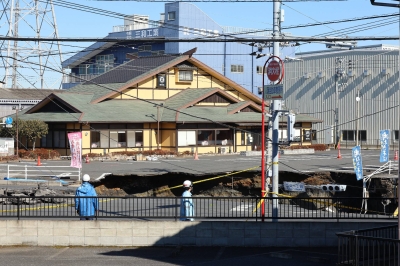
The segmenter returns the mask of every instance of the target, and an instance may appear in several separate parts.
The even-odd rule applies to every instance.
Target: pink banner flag
[[[82,133],[80,132],[75,132],[71,133],[68,133],[68,138],[71,151],[71,167],[80,168],[82,168],[82,142]]]

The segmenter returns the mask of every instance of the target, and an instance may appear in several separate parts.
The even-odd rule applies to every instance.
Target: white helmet
[[[85,182],[91,181],[90,180],[90,176],[87,174],[83,175],[83,176],[82,180]]]
[[[187,188],[192,187],[192,182],[189,180],[185,180],[183,183],[183,187]]]

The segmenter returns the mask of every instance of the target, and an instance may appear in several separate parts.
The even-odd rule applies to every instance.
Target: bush
[[[176,155],[176,152],[174,151],[164,150],[160,149],[156,149],[154,150],[136,151],[128,151],[112,152],[113,157],[114,156],[117,155],[121,155],[132,156],[138,154],[142,154],[143,156],[160,155],[158,156],[172,155]]]
[[[87,156],[91,158],[99,157],[103,155],[100,153],[88,153],[86,154],[82,154],[82,157],[85,158]]]
[[[18,160],[17,156],[15,155],[9,155],[7,156],[0,156],[0,161],[11,161]]]
[[[316,151],[324,151],[328,149],[328,145],[324,144],[314,144],[310,145],[294,145],[286,148],[291,150],[300,149],[314,149]]]
[[[60,156],[59,152],[58,152],[54,150],[50,150],[42,148],[38,148],[34,150],[25,150],[23,149],[18,151],[20,159],[21,158],[28,159],[37,159],[37,158],[39,155],[41,159],[50,159],[59,158]]]
[[[190,151],[185,151],[181,153],[180,156],[191,156],[194,154]]]

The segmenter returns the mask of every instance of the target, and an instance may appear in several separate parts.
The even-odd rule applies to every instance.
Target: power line
[[[177,0],[173,2],[183,2],[187,3],[198,2],[223,2],[227,3],[232,2],[236,3],[237,2],[262,2],[260,3],[268,2],[272,2],[275,0],[192,0],[188,1],[182,0]],[[133,2],[166,2],[163,0],[97,0],[95,1],[114,2],[124,2],[128,1]],[[281,2],[323,2],[342,1],[348,1],[346,0],[281,0]]]
[[[169,43],[187,43],[200,42],[207,43],[218,42],[222,43],[241,42],[271,42],[269,43],[278,42],[306,42],[319,41],[324,42],[347,41],[363,41],[398,40],[399,36],[357,36],[335,37],[330,36],[322,37],[290,37],[292,36],[276,38],[242,38],[229,39],[221,38],[208,39],[190,38],[182,39],[174,38],[143,38],[133,39],[111,38],[87,38],[83,37],[63,38],[50,38],[42,37],[38,38],[34,37],[16,37],[0,36],[0,40],[7,41],[11,40],[14,41],[25,41],[42,42],[49,41],[72,42],[106,42],[129,43],[140,43],[144,42],[155,43],[160,43],[164,42]]]

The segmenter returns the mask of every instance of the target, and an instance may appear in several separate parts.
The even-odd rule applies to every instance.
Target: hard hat
[[[192,186],[192,182],[189,180],[185,180],[183,183],[183,187],[186,187],[187,188]]]
[[[85,182],[91,181],[90,180],[90,176],[87,174],[83,175],[83,176],[82,180]]]

